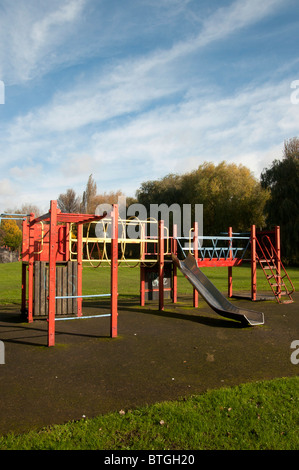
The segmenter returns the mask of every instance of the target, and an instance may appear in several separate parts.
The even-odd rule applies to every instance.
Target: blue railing
[[[199,236],[198,239],[197,249],[198,251],[198,258],[202,260],[205,259],[218,259],[216,260],[224,259],[226,260],[230,258],[235,259],[243,259],[248,248],[250,241],[250,236],[231,236],[233,237],[225,236]],[[185,258],[186,256],[185,251],[193,252],[194,246],[193,238],[187,237],[177,237],[176,239],[181,250]],[[234,242],[238,240],[246,241],[244,246],[234,246]],[[210,241],[212,246],[202,246],[202,241]],[[185,248],[180,241],[187,240],[189,245]],[[218,245],[225,242],[225,246],[220,246]]]

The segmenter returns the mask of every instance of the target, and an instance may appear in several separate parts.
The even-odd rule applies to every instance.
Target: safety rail
[[[0,215],[0,225],[2,220],[2,219],[7,220],[22,220],[30,216],[30,214],[26,214],[10,213],[3,213],[1,214]]]
[[[79,320],[106,317],[111,317],[111,312],[110,314],[106,314],[86,315],[77,316],[69,317],[71,316],[65,317],[55,317],[55,321],[56,321]],[[60,296],[55,296],[55,299],[70,299],[79,298],[77,299],[88,298],[111,297],[111,294],[92,294],[90,295],[80,295]]]
[[[185,258],[186,256],[185,252],[193,253],[196,248],[198,251],[198,259],[216,259],[218,260],[223,259],[227,260],[230,259],[234,260],[238,258],[238,259],[242,260],[243,259],[248,248],[250,243],[250,237],[236,236],[231,237],[229,236],[197,236],[197,246],[194,245],[194,237],[176,237],[179,246]],[[242,247],[233,246],[233,240],[243,240],[247,241],[246,245]],[[208,241],[208,240],[212,242],[212,246],[202,247],[202,241]],[[183,247],[180,240],[187,240],[189,243],[187,247]],[[217,246],[219,242],[227,242],[227,246]]]

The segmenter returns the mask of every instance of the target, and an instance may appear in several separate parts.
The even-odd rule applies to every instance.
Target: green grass
[[[21,263],[14,263],[0,264],[0,304],[21,303]],[[110,289],[110,267],[93,268],[86,265],[83,271],[83,294],[109,293]],[[118,286],[120,298],[129,297],[139,297],[139,287],[140,273],[139,268],[119,267],[119,279]],[[242,266],[237,268],[233,268],[233,286],[234,292],[241,291],[246,291],[250,292],[250,266]],[[202,268],[203,271],[221,292],[227,292],[227,268]],[[192,294],[192,286],[184,278],[182,274],[178,271],[178,290],[179,294]],[[261,269],[257,269],[257,282],[258,290],[272,292]],[[288,268],[288,272],[297,290],[299,289],[299,268]]]
[[[209,391],[204,394],[173,402],[165,402],[130,410],[122,410],[92,419],[86,418],[61,425],[56,425],[20,435],[11,434],[0,438],[0,449],[29,450],[92,450],[96,449],[111,450],[283,450],[299,450],[298,426],[299,422],[299,377],[292,377],[241,385],[236,387]]]

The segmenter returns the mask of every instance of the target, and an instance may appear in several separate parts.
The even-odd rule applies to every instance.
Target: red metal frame
[[[193,254],[197,264],[198,264],[198,224],[199,223],[195,222],[193,228]],[[194,308],[197,308],[198,306],[198,292],[194,287],[193,290],[193,304]]]
[[[57,241],[57,201],[51,201],[50,211],[49,244],[49,285],[48,308],[48,346],[55,346],[55,316],[56,298],[55,300],[56,292],[56,271]]]
[[[55,346],[56,282],[56,263],[60,261],[68,261],[70,257],[68,246],[68,242],[70,234],[70,224],[77,224],[77,261],[78,265],[77,282],[77,316],[82,317],[82,296],[83,248],[82,240],[83,234],[83,224],[101,220],[106,216],[99,216],[92,214],[84,214],[62,213],[57,206],[57,201],[53,200],[50,203],[50,209],[48,213],[35,219],[34,214],[30,214],[29,220],[23,220],[22,261],[22,312],[26,312],[26,301],[28,301],[28,322],[33,322],[34,261],[45,261],[49,263],[48,319],[48,346]],[[117,337],[118,271],[118,207],[114,204],[112,214],[112,230],[113,234],[112,241],[111,280],[111,318],[110,331],[111,337]],[[26,299],[27,281],[27,268],[28,270],[28,300]]]
[[[232,266],[228,266],[228,296],[231,297],[232,297],[233,291],[232,270]],[[231,237],[232,237],[232,227],[229,227],[228,232],[228,236]],[[232,253],[232,249],[231,248],[230,250],[229,258],[231,262],[233,257]],[[232,248],[232,244],[231,247]]]
[[[173,303],[177,303],[177,266],[174,262],[173,265]],[[176,223],[173,227],[173,242],[172,251],[176,257],[177,255],[177,227]]]
[[[164,221],[160,219],[159,224],[159,235],[158,233],[159,239],[159,310],[163,311],[164,309]]]
[[[111,252],[111,314],[110,333],[112,338],[117,336],[117,322],[118,310],[117,312],[118,304],[118,205],[114,204],[113,206],[112,219],[112,229]]]
[[[256,270],[257,266],[256,251],[256,226],[252,224],[251,231],[251,299],[256,302],[257,287]]]

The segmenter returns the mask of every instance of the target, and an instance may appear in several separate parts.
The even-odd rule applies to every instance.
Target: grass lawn
[[[16,263],[0,264],[0,304],[21,303],[21,263]],[[109,293],[110,289],[110,267],[105,267],[95,268],[85,265],[83,272],[83,294]],[[139,269],[120,266],[119,271],[119,280],[118,285],[120,297],[139,297]],[[242,266],[237,268],[233,268],[233,286],[234,292],[241,291],[246,291],[250,292],[250,266]],[[203,268],[202,270],[221,292],[227,293],[227,268]],[[192,286],[188,283],[180,272],[178,272],[178,292],[181,294],[190,294],[192,291]],[[257,269],[257,282],[258,290],[272,292],[261,269]],[[288,271],[297,291],[299,288],[299,268],[289,268]]]
[[[293,377],[242,385],[235,387],[209,391],[204,394],[173,402],[165,402],[132,410],[122,410],[92,419],[85,419],[45,428],[25,434],[0,437],[0,450],[92,450],[96,449],[109,450],[294,450],[299,449],[298,423],[299,419],[299,377]]]

